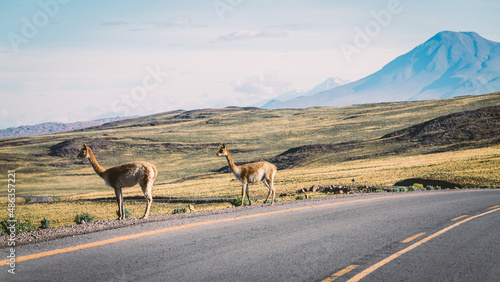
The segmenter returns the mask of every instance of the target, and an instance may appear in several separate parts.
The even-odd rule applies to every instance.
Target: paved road
[[[16,253],[18,260],[25,259],[24,255],[42,253],[42,257],[16,262],[16,275],[8,274],[9,265],[0,266],[0,281],[144,281],[318,281],[325,280],[346,281],[352,278],[364,281],[500,281],[500,190],[472,190],[463,191],[387,194],[298,202],[254,209],[244,209],[234,213],[158,222],[61,239],[35,245],[17,246]],[[49,252],[75,246],[82,249],[63,249],[63,253],[55,254]],[[7,256],[7,250],[2,249],[2,259]],[[136,238],[124,237],[136,233]]]

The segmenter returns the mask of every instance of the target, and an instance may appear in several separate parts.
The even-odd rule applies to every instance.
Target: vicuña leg
[[[249,203],[249,205],[252,205],[252,201],[250,200],[249,191],[249,185],[247,182],[246,187],[246,193]]]
[[[118,219],[124,219],[124,204],[122,190],[118,188],[119,189],[114,189],[115,191],[116,198],[119,210],[119,214]]]
[[[272,195],[271,201],[271,204],[269,205],[273,205],[275,198],[275,188],[273,184],[273,180],[272,178],[270,179],[264,179],[262,182],[269,188],[269,192],[267,197],[264,203],[268,203],[267,202]]]
[[[245,196],[246,196],[248,200],[250,205],[252,205],[252,203],[249,197],[249,184],[247,183],[243,183],[242,186],[242,193],[241,206],[245,205],[244,204],[244,202]]]
[[[141,188],[145,197],[147,200],[147,204],[144,215],[142,218],[144,219],[148,218],[148,217],[150,210],[151,205],[153,200],[152,197],[152,188],[154,180],[155,179],[149,179],[147,183],[141,183]]]

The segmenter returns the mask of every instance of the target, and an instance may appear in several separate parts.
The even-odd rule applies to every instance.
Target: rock
[[[314,185],[310,187],[309,191],[314,192],[316,192],[320,190],[320,186],[318,185]]]
[[[303,188],[299,190],[298,189],[296,193],[306,193],[308,191],[307,188]]]

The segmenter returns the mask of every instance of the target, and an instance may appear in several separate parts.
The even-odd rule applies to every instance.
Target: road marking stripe
[[[321,281],[324,282],[329,282],[333,281],[351,271],[358,267],[360,265],[351,265],[333,274],[327,278]]]
[[[500,205],[495,205],[497,206],[490,207],[487,209],[493,209],[499,207],[500,207]]]
[[[461,215],[463,216],[459,216],[455,218],[451,219],[451,221],[456,221],[463,218],[469,216],[467,215]]]
[[[420,195],[418,194],[411,194],[409,195],[398,195],[355,200],[349,201],[307,206],[264,213],[243,216],[218,220],[194,223],[161,229],[135,234],[118,237],[86,244],[43,252],[24,256],[16,257],[15,261],[20,262],[43,257],[69,252],[80,250],[103,245],[122,241],[147,236],[162,233],[210,224],[233,221],[238,220],[283,213],[308,209],[325,207],[330,206],[369,201],[383,199],[388,199],[400,197],[406,197]],[[11,261],[7,259],[0,261],[0,266],[5,265]],[[433,193],[426,193],[425,195],[439,194],[439,192],[435,192]],[[459,191],[455,192],[459,194]]]
[[[362,279],[384,265],[388,263],[402,255],[414,249],[419,246],[440,235],[462,224],[485,215],[492,213],[496,211],[500,211],[500,208],[497,208],[472,217],[467,218],[441,230],[427,237],[388,257],[366,269],[360,273],[348,280],[348,282],[354,282],[358,281]]]
[[[423,232],[421,233],[419,233],[404,240],[399,243],[406,243],[410,242],[419,237],[427,233]]]

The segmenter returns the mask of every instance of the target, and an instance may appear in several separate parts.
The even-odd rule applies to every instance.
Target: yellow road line
[[[389,199],[399,197],[404,197],[415,196],[419,194],[412,194],[408,195],[398,195],[355,200],[349,201],[315,205],[270,212],[225,219],[202,222],[183,225],[161,229],[135,234],[118,237],[86,244],[43,252],[24,256],[16,257],[16,262],[20,262],[43,257],[79,250],[127,240],[146,236],[178,230],[217,223],[232,221],[251,218],[275,214],[285,213],[294,211],[338,205],[384,199]],[[9,259],[0,261],[0,266],[5,265],[9,263]],[[424,195],[438,194],[439,192],[427,193]]]
[[[388,257],[375,264],[348,280],[348,282],[354,282],[358,281],[362,279],[376,270],[395,259],[436,237],[462,224],[477,218],[491,213],[500,210],[500,208],[497,208],[472,217],[467,218],[454,224],[439,231],[427,237]]]
[[[451,221],[456,221],[465,217],[467,217],[467,215],[461,215],[463,216],[459,216],[455,218],[451,219]]]
[[[421,233],[419,233],[406,239],[400,242],[402,243],[406,243],[410,242],[419,237],[427,233],[423,232]]]
[[[351,265],[333,274],[327,278],[321,281],[324,282],[329,282],[333,281],[351,271],[358,267],[360,265]]]
[[[499,207],[500,207],[500,205],[495,205],[497,206],[490,207],[487,209],[493,209]]]

